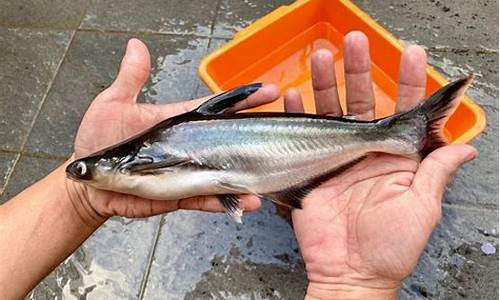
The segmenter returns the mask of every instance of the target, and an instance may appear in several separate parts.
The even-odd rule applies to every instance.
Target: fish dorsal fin
[[[245,85],[225,92],[215,96],[206,101],[202,104],[196,109],[194,111],[205,115],[224,114],[229,110],[236,104],[240,102],[258,90],[263,85],[260,83],[252,83],[254,84]]]
[[[333,170],[319,176],[315,178],[309,180],[302,184],[298,186],[293,187],[277,192],[263,195],[263,198],[268,199],[276,203],[287,206],[291,208],[302,208],[302,200],[314,189],[319,186],[323,183],[332,178],[338,176],[358,163],[363,160],[367,156],[363,156],[354,160],[339,166]]]

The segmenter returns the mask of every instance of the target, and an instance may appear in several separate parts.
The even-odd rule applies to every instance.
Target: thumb
[[[465,145],[451,145],[440,148],[434,151],[423,160],[420,165],[413,181],[412,188],[426,194],[431,199],[438,199],[440,201],[448,183],[461,165],[476,158],[478,154],[477,150],[472,146],[463,144]]]
[[[149,77],[150,67],[150,56],[146,45],[137,39],[130,39],[127,45],[126,52],[122,60],[119,72],[116,79],[111,86],[116,97],[115,99],[134,101],[141,90],[146,81]]]

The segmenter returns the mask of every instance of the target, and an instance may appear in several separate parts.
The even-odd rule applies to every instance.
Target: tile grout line
[[[202,59],[206,56],[210,48],[212,42],[215,26],[219,12],[220,7],[221,3],[222,0],[217,0],[215,7],[215,11],[214,16],[211,23],[209,37],[208,35],[208,40],[206,48],[204,50]],[[200,83],[197,83],[194,90],[192,95],[191,96],[192,99],[197,98],[199,89],[200,91],[201,85],[205,83],[199,78],[198,78]]]
[[[138,296],[138,300],[143,300],[144,298],[152,266],[152,264],[156,251],[158,243],[161,233],[162,226],[164,222],[165,215],[161,215],[161,217],[157,229],[151,251],[149,255],[146,269],[143,278],[142,278]],[[204,50],[203,55],[204,57],[208,52],[212,39],[219,39],[213,36],[213,32],[219,11],[221,0],[217,0],[215,12],[212,22],[209,35],[205,35],[193,34],[191,35],[181,34],[181,36],[192,36],[196,38],[207,38],[207,44]],[[191,98],[195,98],[201,84],[197,84],[193,91]],[[180,35],[178,34],[172,34],[175,35]],[[167,35],[166,33],[162,35]],[[222,37],[221,39],[226,39]]]
[[[5,154],[17,154],[21,153],[20,151],[5,149],[0,148],[0,153]]]
[[[494,211],[498,210],[498,207],[494,205],[484,203],[480,204],[477,206],[471,205],[473,204],[460,204],[446,203],[442,203],[443,208],[454,208],[464,210],[480,212],[489,211]]]
[[[57,31],[70,31],[74,30],[82,32],[102,33],[117,34],[139,35],[143,35],[176,36],[181,37],[190,36],[200,38],[226,39],[231,39],[233,36],[216,35],[195,33],[191,32],[181,32],[167,31],[163,32],[155,31],[131,31],[116,29],[105,29],[101,30],[96,28],[81,28],[79,27],[75,29],[69,28],[60,28],[32,27],[24,27],[20,26],[14,27],[4,26],[0,25],[0,28],[13,29],[11,28],[30,30],[34,30],[46,32]]]
[[[149,255],[146,269],[143,278],[142,278],[138,296],[138,300],[142,300],[144,297],[151,270],[152,264],[158,243],[161,233],[162,225],[164,222],[165,215],[162,215],[159,222],[152,247]],[[216,6],[216,10],[212,22],[209,35],[197,35],[199,34],[187,35],[185,34],[180,36],[191,36],[199,38],[206,38],[207,42],[206,46],[203,52],[203,56],[205,56],[209,49],[211,41],[213,37],[213,32],[217,16],[218,16],[218,11],[221,0],[217,0]],[[200,84],[196,84],[196,86],[193,91],[191,98],[196,97],[197,92],[200,88]],[[180,35],[178,34],[172,34],[175,35]]]
[[[217,0],[215,8],[215,12],[210,29],[210,31],[209,35],[212,36],[213,36],[216,23],[218,15],[219,15],[221,3],[222,0]]]
[[[201,86],[201,84],[205,84],[204,83],[198,75],[197,79],[198,79],[195,84],[195,86],[191,95],[190,96],[191,99],[198,99],[197,94]],[[210,47],[211,39],[209,38],[205,40],[207,40],[207,43],[202,55],[201,60],[207,54]]]
[[[17,152],[13,163],[12,164],[11,168],[8,171],[5,177],[5,181],[3,185],[3,186],[0,187],[0,196],[2,196],[7,187],[15,167],[19,159],[20,159],[21,153]]]
[[[33,129],[35,123],[40,113],[45,102],[59,72],[61,66],[66,57],[68,51],[73,41],[74,37],[77,31],[73,29],[70,39],[66,48],[62,56],[57,65],[55,72],[48,85],[43,96],[42,95],[42,100],[38,106],[36,111],[33,117],[24,139],[20,146],[21,150],[17,156],[9,172],[6,177],[4,186],[0,195],[2,195],[5,189],[9,183],[15,168],[20,159],[22,153],[23,153],[29,137]]]
[[[40,152],[19,151],[12,150],[6,149],[1,149],[0,147],[0,154],[12,154],[17,155],[15,154],[20,154],[27,157],[38,158],[54,160],[65,160],[69,157],[66,156],[54,155],[48,153]]]
[[[154,35],[165,36],[188,37],[203,38],[226,39],[230,39],[232,36],[215,35],[209,34],[204,34],[188,32],[184,33],[180,32],[167,31],[163,32],[153,31],[132,31],[113,29],[108,29],[102,30],[90,28],[80,28],[77,30],[82,32],[105,33],[116,34],[139,35]]]
[[[143,279],[142,277],[138,295],[138,300],[142,300],[144,297],[151,270],[152,264],[156,251],[157,246],[161,233],[162,226],[164,222],[164,218],[165,216],[163,213],[160,218],[159,223],[156,230],[154,240],[149,254],[145,272],[144,271]]]

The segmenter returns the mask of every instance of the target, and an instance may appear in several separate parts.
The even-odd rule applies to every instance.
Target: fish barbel
[[[157,200],[173,200],[202,195],[217,195],[229,215],[240,223],[242,214],[237,194],[252,194],[294,208],[300,208],[302,199],[313,189],[322,183],[348,169],[371,153],[380,152],[420,159],[435,149],[448,144],[442,132],[445,122],[455,109],[472,79],[467,77],[449,84],[409,111],[373,121],[362,121],[339,117],[332,117],[301,113],[231,113],[231,109],[238,103],[260,88],[260,84],[247,85],[213,97],[194,110],[165,120],[142,133],[116,145],[70,163],[66,170],[68,177],[101,189],[124,193]]]

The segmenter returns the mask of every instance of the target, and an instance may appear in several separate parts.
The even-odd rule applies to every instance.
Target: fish
[[[248,112],[234,113],[234,107],[261,87],[260,83],[245,85],[212,97],[193,110],[164,120],[135,136],[88,156],[74,160],[66,168],[67,177],[100,189],[139,196],[148,199],[168,201],[204,195],[215,195],[230,216],[237,222],[241,222],[242,212],[238,195],[249,194],[292,208],[301,208],[302,200],[316,187],[351,168],[372,153],[386,153],[421,160],[434,150],[448,144],[442,129],[473,79],[469,76],[448,84],[409,111],[370,121],[357,120],[350,117],[338,117],[301,113],[269,112]]]

